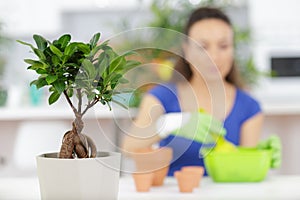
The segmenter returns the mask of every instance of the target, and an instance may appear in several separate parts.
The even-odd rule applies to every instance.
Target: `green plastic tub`
[[[213,181],[218,182],[258,182],[264,180],[267,174],[270,167],[272,154],[271,150],[260,150],[252,148],[245,148],[237,147],[238,151],[230,152],[212,151],[205,154],[204,161],[208,174],[212,177]]]

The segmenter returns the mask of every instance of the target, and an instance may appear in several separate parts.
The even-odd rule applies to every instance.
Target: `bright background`
[[[33,76],[30,72],[26,71],[26,65],[22,60],[31,56],[25,47],[15,43],[16,39],[32,42],[32,33],[40,34],[47,38],[54,38],[63,33],[72,33],[74,40],[88,40],[93,33],[101,31],[104,39],[111,37],[122,30],[122,20],[127,19],[132,27],[138,27],[152,17],[149,7],[151,0],[133,0],[120,1],[114,0],[43,0],[12,0],[6,1],[2,0],[0,4],[0,21],[2,25],[2,34],[8,37],[13,41],[1,51],[6,57],[6,63],[5,73],[2,83],[8,90],[8,100],[6,106],[0,108],[0,176],[25,176],[34,174],[34,153],[57,149],[60,142],[61,132],[67,129],[73,116],[60,109],[65,103],[60,102],[51,110],[47,107],[45,99],[39,106],[33,106],[29,99],[30,89],[28,85]],[[254,56],[255,65],[262,71],[270,71],[271,66],[270,60],[272,56],[300,57],[300,0],[251,0],[233,1],[226,0],[232,5],[245,11],[241,16],[245,18],[239,23],[245,23],[251,29],[252,35],[251,51]],[[283,144],[283,164],[281,169],[273,171],[274,173],[289,174],[300,174],[299,146],[300,136],[300,77],[280,78],[262,77],[256,86],[249,91],[258,98],[261,102],[266,114],[263,138],[271,134],[277,134],[281,137]],[[106,142],[107,136],[110,141],[119,143],[121,135],[110,115],[103,111],[88,118],[86,124],[86,132],[93,135],[100,149],[115,149],[114,145]],[[124,119],[117,121],[125,126],[129,125],[129,120]],[[101,135],[96,131],[101,125]],[[36,144],[45,139],[45,143]],[[53,128],[44,129],[46,125]],[[51,132],[58,132],[57,136]],[[197,0],[189,0],[197,3]],[[31,130],[40,130],[35,132]]]

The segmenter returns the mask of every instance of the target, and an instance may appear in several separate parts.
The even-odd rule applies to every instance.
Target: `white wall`
[[[30,49],[22,45],[18,44],[15,40],[20,40],[33,43],[32,34],[39,34],[47,38],[52,39],[56,38],[63,33],[72,33],[74,40],[81,40],[88,41],[94,32],[99,32],[104,33],[101,38],[110,37],[112,33],[112,27],[116,27],[115,24],[123,18],[128,17],[134,21],[141,18],[137,16],[144,14],[138,10],[146,8],[150,1],[148,0],[128,0],[124,1],[114,0],[29,0],[12,0],[6,1],[0,1],[0,21],[3,25],[2,32],[13,40],[7,48],[1,49],[3,54],[7,56],[4,83],[10,87],[12,80],[17,87],[24,93],[20,99],[25,98],[28,90],[28,82],[33,79],[34,73],[26,70],[26,65],[23,61],[24,58],[33,58],[34,56],[30,51]],[[88,24],[85,20],[89,20],[89,17],[95,17]],[[81,16],[87,16],[81,21]]]
[[[60,19],[60,15],[62,11],[71,10],[85,10],[98,9],[99,11],[111,8],[120,8],[124,9],[129,8],[136,7],[139,0],[128,0],[124,1],[114,0],[41,0],[2,0],[0,3],[0,20],[5,23],[4,31],[8,34],[12,36],[17,36],[32,35],[32,33],[50,34],[54,34],[60,31],[61,27]],[[143,0],[142,6],[148,4],[150,0]]]
[[[270,71],[270,57],[279,55],[284,56],[300,56],[300,1],[296,0],[253,0],[248,1],[249,9],[249,17],[251,29],[253,33],[253,39],[254,43],[253,50],[255,61],[257,65],[262,71]],[[295,101],[300,102],[300,77],[296,77],[294,78],[282,78],[264,79],[256,92],[259,97],[264,101],[268,102],[273,101]]]

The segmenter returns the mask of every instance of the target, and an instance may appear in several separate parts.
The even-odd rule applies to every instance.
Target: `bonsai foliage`
[[[29,59],[23,60],[30,65],[28,69],[33,70],[40,76],[29,84],[34,85],[39,89],[48,86],[50,94],[48,101],[50,105],[56,102],[63,95],[75,114],[75,119],[72,125],[72,129],[65,133],[59,155],[60,158],[79,158],[96,157],[96,147],[91,138],[81,133],[84,125],[82,119],[88,110],[99,102],[104,105],[108,105],[111,110],[110,102],[114,101],[112,97],[116,93],[115,89],[118,84],[128,81],[122,77],[127,70],[139,65],[139,62],[132,60],[126,60],[126,57],[134,52],[127,52],[122,55],[118,55],[108,44],[108,40],[99,45],[100,33],[96,33],[88,43],[76,42],[71,42],[71,35],[67,34],[63,35],[58,39],[51,42],[39,35],[32,35],[37,47],[22,41],[17,41],[23,44],[29,46],[37,57],[37,60]],[[77,106],[72,100],[74,95],[77,100]]]

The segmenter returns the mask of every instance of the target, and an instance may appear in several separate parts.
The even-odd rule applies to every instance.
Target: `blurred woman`
[[[182,45],[184,57],[180,58],[175,67],[175,74],[178,73],[187,81],[179,81],[172,83],[157,86],[150,90],[144,97],[141,104],[130,135],[125,137],[123,145],[123,150],[128,153],[133,152],[138,149],[152,146],[154,144],[159,144],[159,146],[167,146],[173,148],[174,158],[169,169],[169,175],[173,175],[174,171],[179,170],[181,167],[195,165],[204,166],[203,159],[198,155],[204,139],[207,135],[200,136],[210,131],[211,127],[204,123],[200,123],[189,131],[192,126],[193,120],[191,116],[187,123],[185,131],[179,131],[175,136],[171,131],[159,131],[159,127],[157,127],[157,121],[161,116],[173,113],[197,113],[200,108],[217,120],[221,121],[225,131],[219,131],[226,136],[224,137],[229,141],[236,145],[249,147],[253,147],[257,145],[260,136],[263,120],[263,115],[259,103],[242,89],[242,83],[236,66],[234,60],[234,36],[232,24],[229,19],[220,9],[204,7],[195,10],[191,15],[186,25],[185,32],[189,39]],[[173,120],[173,124],[184,126],[183,122]],[[205,121],[205,116],[198,116],[200,121]],[[197,136],[188,132],[196,132]]]

